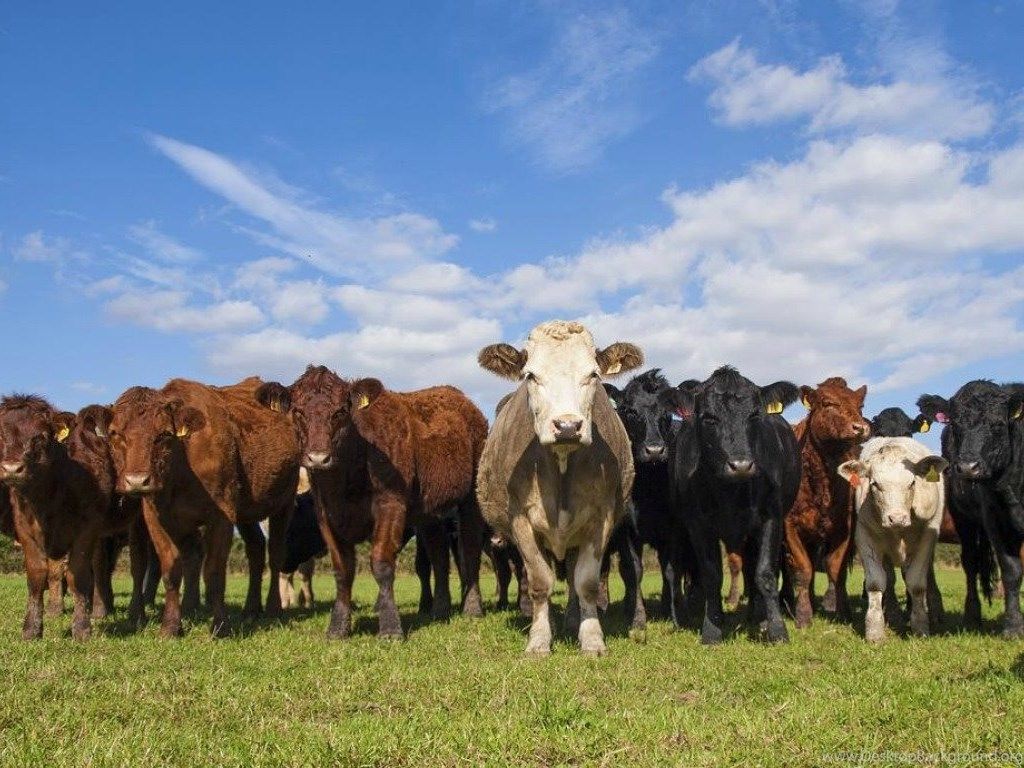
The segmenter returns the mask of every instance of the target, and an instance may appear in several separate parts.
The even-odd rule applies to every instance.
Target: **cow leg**
[[[406,517],[405,501],[396,494],[383,488],[375,492],[372,504],[374,522],[373,543],[371,549],[371,566],[373,575],[378,586],[378,637],[382,639],[402,639],[403,633],[400,618],[394,596],[394,584],[396,557],[402,543]]]
[[[182,612],[192,615],[198,611],[200,603],[200,575],[203,565],[204,556],[202,543],[198,532],[186,536],[182,539],[181,554],[182,569],[180,579],[183,579],[182,606]],[[207,596],[207,603],[209,606],[209,596]]]
[[[885,617],[883,607],[883,595],[887,581],[887,569],[883,554],[878,551],[871,540],[870,534],[857,527],[857,543],[865,573],[865,583],[868,595],[868,605],[865,617],[865,639],[869,642],[882,642],[885,638]]]
[[[894,629],[902,629],[904,619],[896,593],[896,580],[895,569],[887,559],[883,564],[886,572],[886,578],[882,601],[882,607],[886,623],[890,627]],[[867,591],[867,584],[865,580],[865,594]]]
[[[429,615],[432,610],[434,601],[431,580],[432,567],[427,547],[421,536],[417,535],[415,539],[415,568],[420,584],[420,598],[418,612],[422,615]],[[379,610],[379,604],[374,608]]]
[[[154,606],[156,596],[161,578],[161,567],[160,560],[148,530],[145,526],[144,518],[140,517],[143,521],[143,532],[145,536],[145,558],[146,568],[143,583],[143,601],[145,605]]]
[[[464,616],[479,617],[483,616],[482,601],[479,584],[480,563],[486,527],[475,497],[471,496],[459,506],[459,532],[458,539],[460,559],[460,574],[462,585],[462,611]]]
[[[207,602],[212,614],[211,625],[211,634],[217,638],[229,636],[230,627],[225,604],[226,573],[234,527],[225,517],[207,523],[204,540],[205,557],[203,565],[203,574],[205,585]]]
[[[606,611],[610,603],[609,582],[612,555],[615,548],[614,544],[617,537],[613,536],[613,540],[603,554],[600,566],[599,585],[599,590],[597,602],[599,610]]]
[[[723,578],[721,549],[718,537],[709,530],[705,530],[706,523],[702,520],[690,519],[688,528],[697,560],[704,603],[704,615],[701,633],[701,642],[706,645],[720,643],[723,638],[723,626],[724,618],[721,597]]]
[[[643,569],[642,556],[642,550],[643,544],[640,540],[639,533],[635,527],[630,524],[626,539],[626,545],[620,555],[620,574],[626,586],[626,592],[624,605],[631,622],[630,627],[630,637],[635,640],[640,641],[645,640],[646,621],[646,613],[642,590]]]
[[[161,521],[153,499],[148,497],[143,499],[143,515],[159,561],[165,589],[165,599],[160,634],[164,637],[174,637],[181,635],[181,605],[179,592],[182,576],[183,563],[180,550],[168,531],[164,527]]]
[[[525,566],[520,553],[514,544],[510,544],[510,553],[517,580],[517,600],[521,615],[527,618],[532,618],[533,612],[533,602],[530,594],[529,579]]]
[[[294,586],[294,573],[281,573],[278,578],[279,580],[279,591],[281,598],[282,609],[289,609],[296,601]]]
[[[451,612],[451,599],[449,583],[450,577],[450,561],[448,544],[442,521],[429,521],[417,527],[417,541],[422,540],[422,544],[430,561],[435,586],[430,614],[433,620],[447,620]]]
[[[794,593],[795,605],[794,615],[796,627],[802,629],[810,626],[813,610],[811,599],[811,591],[814,574],[814,566],[796,527],[788,519],[784,521],[786,553],[785,561]]]
[[[91,623],[90,616],[94,585],[93,566],[93,551],[101,544],[94,534],[86,533],[75,541],[68,559],[68,567],[69,587],[72,592],[74,603],[71,630],[74,640],[88,639],[91,634]]]
[[[987,546],[987,542],[982,542],[978,528],[975,523],[963,519],[956,520],[958,536],[961,542],[961,564],[965,574],[966,592],[964,608],[963,622],[965,629],[980,630],[981,626],[981,606],[978,590],[978,584],[983,554],[981,550],[981,546]]]
[[[604,549],[597,543],[591,541],[583,544],[577,552],[573,571],[575,593],[578,599],[580,620],[578,634],[582,654],[593,656],[605,655],[607,651],[598,615],[597,602],[601,560],[599,553]]]
[[[741,595],[740,588],[740,579],[743,568],[743,558],[741,554],[736,552],[727,552],[727,560],[730,577],[729,592],[726,601],[726,608],[731,611],[735,611],[739,604]]]
[[[47,579],[48,589],[46,611],[46,616],[55,617],[62,615],[64,611],[65,578],[67,562],[66,558],[47,559],[48,575]]]
[[[945,615],[941,592],[938,587],[935,572],[934,562],[929,564],[927,579],[928,577],[927,590],[927,609],[930,629],[934,632],[939,630],[945,622]]]
[[[549,612],[550,606],[549,599],[554,580],[554,574],[548,559],[540,549],[533,530],[525,514],[519,513],[512,517],[512,536],[523,560],[524,567],[528,580],[528,587],[532,605],[532,621],[525,652],[530,655],[545,656],[550,654],[552,635]]]
[[[492,541],[488,551],[496,577],[497,585],[497,596],[496,609],[505,610],[510,606],[508,597],[512,575],[511,563],[503,545],[496,545]]]
[[[927,531],[924,535],[930,538],[920,540],[916,549],[910,561],[904,569],[904,578],[911,604],[910,628],[913,633],[919,636],[927,636],[929,632],[929,615],[930,609],[927,596],[929,574],[930,575],[936,535],[934,531]]]
[[[830,587],[835,586],[835,603],[834,613],[836,618],[846,621],[851,619],[846,585],[847,577],[847,559],[850,549],[850,539],[848,536],[826,556],[826,568]]]
[[[248,618],[258,617],[262,611],[261,599],[262,585],[262,578],[266,563],[266,541],[259,523],[253,521],[237,523],[238,531],[244,543],[248,567],[248,585],[247,594],[243,609],[243,616]]]
[[[776,502],[777,513],[769,516],[762,525],[754,575],[756,590],[766,616],[766,639],[770,642],[788,642],[788,635],[781,613],[778,590],[778,566],[781,543],[783,522],[781,506]]]
[[[130,567],[132,578],[132,594],[129,606],[129,621],[136,626],[141,625],[145,619],[145,603],[143,595],[143,591],[147,562],[148,536],[145,530],[144,521],[140,515],[132,523],[129,529],[129,551]]]
[[[267,555],[270,575],[266,602],[265,615],[269,618],[280,618],[282,614],[282,606],[279,577],[287,556],[287,531],[294,505],[289,505],[276,514],[271,514],[268,519]]]
[[[43,552],[31,538],[27,536],[19,539],[22,550],[27,582],[27,598],[22,637],[26,640],[38,639],[42,637],[43,631],[43,595],[46,590],[50,569],[50,563]]]
[[[1004,607],[1003,636],[1009,639],[1024,638],[1024,619],[1021,614],[1020,599],[1020,591],[1022,576],[1022,562],[1011,530],[1001,528],[1000,523],[992,518],[990,510],[984,510],[984,520],[989,539],[994,547],[999,564],[1002,578]]]
[[[315,558],[311,558],[298,566],[297,572],[300,578],[300,587],[297,602],[298,606],[312,609],[314,606],[313,577],[315,569]]]
[[[112,573],[114,566],[116,547],[112,538],[106,537],[100,539],[96,544],[92,558],[93,580],[94,585],[92,599],[92,618],[105,618],[113,612],[113,602]]]

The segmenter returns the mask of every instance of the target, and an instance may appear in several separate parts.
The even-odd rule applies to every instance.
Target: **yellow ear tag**
[[[809,400],[805,394],[801,399],[801,403],[805,406],[804,407],[810,410],[811,406]]]
[[[1021,418],[1022,414],[1024,411],[1024,404],[1019,404],[1017,408],[1011,418],[1014,420]]]
[[[773,401],[767,405],[766,410],[767,414],[774,415],[781,414],[784,409],[782,403],[779,401]]]
[[[925,433],[929,432],[930,428],[930,422],[926,420],[921,423],[919,430],[920,433]]]
[[[929,482],[936,483],[940,481],[940,475],[935,466],[931,466],[925,476],[925,480]]]
[[[360,396],[357,408],[360,409],[366,408],[370,403],[370,398],[365,394],[360,395]]]
[[[55,437],[58,442],[62,442],[67,439],[70,433],[69,427],[63,424],[60,429],[56,432]]]
[[[616,374],[620,372],[622,368],[621,362],[617,361],[609,366],[605,371],[605,375],[612,375]]]
[[[270,408],[272,411],[279,412],[281,411],[281,405],[279,400],[275,399],[270,402]]]
[[[175,433],[178,438],[182,438],[186,437],[189,433],[189,428],[185,425],[181,425],[183,426],[178,427]]]

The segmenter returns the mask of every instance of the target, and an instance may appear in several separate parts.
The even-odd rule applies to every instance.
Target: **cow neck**
[[[849,441],[820,441],[815,438],[810,427],[810,417],[808,417],[800,440],[804,470],[810,484],[815,491],[815,495],[821,497],[822,506],[829,507],[835,502],[852,499],[848,482],[838,474],[838,466],[846,461],[858,458],[860,445]]]
[[[19,486],[14,485],[8,486],[17,500],[21,510],[30,514],[41,523],[45,521],[47,510],[59,510],[63,508],[68,491],[65,481],[70,481],[72,468],[71,461],[63,447],[59,447],[57,454],[49,466],[38,468],[27,482]]]
[[[368,444],[353,424],[348,433],[337,445],[334,451],[335,466],[326,471],[339,486],[342,493],[348,495],[357,494],[363,491],[366,485],[367,474]]]

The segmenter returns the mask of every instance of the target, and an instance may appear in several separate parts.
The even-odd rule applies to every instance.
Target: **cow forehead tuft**
[[[37,413],[44,414],[52,412],[56,409],[46,400],[39,396],[31,394],[19,394],[15,393],[4,397],[0,401],[0,409],[5,410],[21,410],[25,409]]]
[[[542,342],[546,340],[561,341],[571,340],[574,336],[582,336],[590,346],[594,346],[592,336],[585,326],[575,321],[567,321],[555,320],[539,324],[529,334],[528,341]]]

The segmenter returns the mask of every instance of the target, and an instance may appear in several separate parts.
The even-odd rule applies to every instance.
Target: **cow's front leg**
[[[227,615],[225,600],[226,574],[227,564],[234,528],[231,522],[224,517],[210,522],[206,525],[205,540],[205,556],[203,571],[207,602],[212,613],[211,626],[211,634],[215,637],[227,637],[230,633],[230,627]]]
[[[22,547],[27,583],[27,598],[22,635],[25,640],[40,639],[43,633],[43,595],[46,590],[49,572],[49,562],[43,552],[31,538],[27,537],[18,537]]]
[[[129,620],[136,628],[145,621],[145,606],[143,598],[143,589],[145,574],[147,567],[147,549],[149,545],[144,522],[140,514],[131,524],[129,531],[129,548],[130,566],[132,578],[132,594],[129,606]]]
[[[546,557],[539,547],[533,530],[525,514],[515,514],[512,519],[512,536],[521,554],[528,581],[528,589],[532,606],[532,621],[525,651],[528,655],[546,656],[550,654],[552,635],[549,613],[550,592],[554,581],[554,573]]]
[[[94,585],[93,562],[93,552],[99,543],[94,535],[86,534],[76,540],[68,559],[68,575],[70,579],[69,586],[73,594],[74,605],[71,630],[73,639],[82,640],[89,638],[91,634],[91,603]]]
[[[64,611],[65,578],[67,567],[67,558],[47,559],[47,582],[48,590],[46,608],[46,616],[55,617],[62,615]]]
[[[288,505],[275,514],[271,514],[268,519],[268,527],[267,548],[270,576],[265,607],[265,615],[270,618],[279,618],[282,614],[282,604],[280,575],[285,563],[287,552],[287,542],[286,537],[288,525],[292,516],[293,505]]]
[[[179,548],[162,522],[154,500],[147,496],[143,501],[143,515],[158,558],[165,589],[165,602],[162,618],[160,634],[164,637],[173,637],[181,634],[181,605],[179,593],[182,575],[182,560]]]
[[[701,642],[707,645],[720,643],[723,638],[723,626],[724,618],[721,595],[723,580],[722,558],[718,536],[708,525],[705,520],[690,520],[689,529],[699,567],[701,588],[704,601],[704,616],[701,633]]]
[[[577,553],[574,571],[574,582],[575,592],[578,598],[580,619],[578,633],[581,650],[585,655],[600,656],[607,653],[602,630],[598,616],[597,602],[602,548],[599,544],[591,541],[583,544]]]
[[[865,617],[865,639],[870,642],[882,642],[885,638],[885,619],[883,607],[883,596],[887,580],[886,569],[882,554],[876,547],[869,533],[858,527],[856,536],[857,546],[861,556],[865,573],[865,582],[868,598],[868,605]]]
[[[777,565],[779,561],[782,533],[782,509],[776,504],[776,513],[770,515],[763,522],[761,531],[755,571],[755,585],[765,612],[766,623],[765,634],[768,642],[788,642],[788,635],[782,616],[779,602]]]
[[[814,566],[796,525],[787,519],[784,524],[786,550],[785,561],[794,593],[794,615],[796,627],[800,629],[808,627],[811,623],[813,611],[811,599],[811,591],[814,574]]]
[[[239,522],[237,528],[244,543],[249,574],[247,594],[243,609],[243,616],[247,618],[257,618],[262,612],[261,595],[262,579],[266,561],[266,539],[258,522],[254,521]]]
[[[394,583],[397,554],[402,544],[407,512],[405,502],[397,493],[380,489],[374,495],[372,504],[374,521],[373,543],[371,550],[371,569],[378,586],[378,637],[384,639],[400,639],[404,636],[394,594]]]

